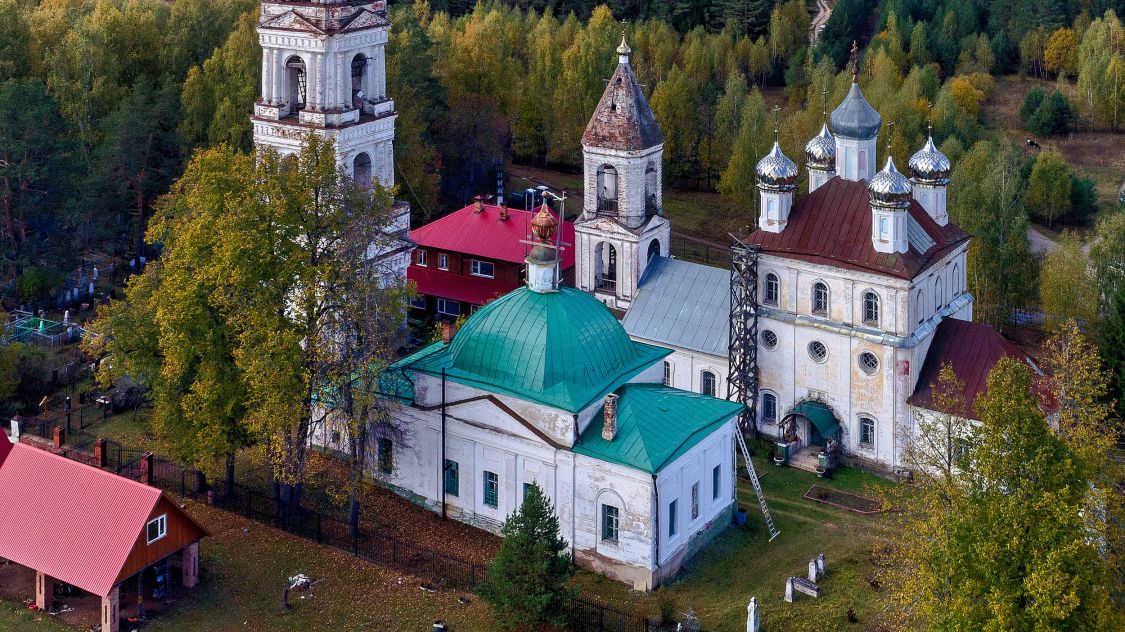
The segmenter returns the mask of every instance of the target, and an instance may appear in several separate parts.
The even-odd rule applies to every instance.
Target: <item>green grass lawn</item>
[[[621,606],[657,615],[664,600],[673,603],[678,613],[693,607],[708,632],[745,630],[746,607],[751,596],[756,596],[761,607],[763,629],[797,631],[864,629],[883,606],[883,595],[870,587],[865,578],[875,571],[869,557],[876,535],[887,526],[880,516],[866,516],[810,501],[801,497],[814,483],[862,495],[889,483],[872,475],[851,469],[840,469],[834,479],[826,482],[813,474],[791,468],[779,468],[756,456],[755,462],[768,503],[780,535],[770,543],[751,485],[741,480],[738,493],[739,503],[750,511],[749,528],[730,527],[687,565],[679,578],[647,596],[633,592],[623,585],[585,572],[578,580],[585,591]],[[792,605],[783,601],[786,577],[807,575],[807,562],[821,552],[826,554],[827,570],[818,600],[800,594]],[[854,608],[860,624],[849,624],[845,618],[848,607]]]

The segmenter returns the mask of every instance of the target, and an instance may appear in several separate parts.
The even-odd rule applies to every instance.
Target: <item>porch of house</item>
[[[29,609],[37,609],[51,614],[67,625],[88,630],[99,629],[103,632],[120,632],[123,623],[128,624],[137,622],[165,610],[185,596],[199,583],[199,545],[196,541],[118,583],[104,596],[96,595],[9,560],[0,559],[0,600],[25,603]]]

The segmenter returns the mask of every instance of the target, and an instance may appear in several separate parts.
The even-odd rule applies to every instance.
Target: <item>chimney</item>
[[[442,342],[447,345],[450,344],[456,332],[456,323],[448,320],[442,322],[441,326],[442,332]]]
[[[484,209],[483,197],[479,195],[474,197],[473,211],[476,215],[482,213]]]
[[[507,205],[501,205],[499,211],[499,221],[507,221],[509,218],[509,210]]]
[[[617,431],[617,405],[619,397],[617,394],[612,393],[605,395],[604,402],[603,415],[604,423],[602,431],[602,438],[607,441],[614,441]]]

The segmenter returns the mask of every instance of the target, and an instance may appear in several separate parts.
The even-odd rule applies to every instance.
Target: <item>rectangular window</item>
[[[496,473],[485,471],[483,475],[483,497],[485,505],[494,508],[498,507],[498,478]]]
[[[713,467],[712,476],[712,499],[716,500],[720,497],[721,475],[721,465],[717,465]]]
[[[717,391],[716,386],[716,378],[715,374],[709,371],[703,371],[701,375],[701,393],[714,397]]]
[[[672,386],[672,381],[671,366],[669,362],[665,361],[663,364],[663,386]]]
[[[761,400],[761,418],[763,422],[776,423],[777,413],[776,397],[772,394],[768,393],[763,393]]]
[[[609,542],[618,542],[618,537],[619,517],[618,508],[614,506],[604,504],[601,506],[602,512],[602,540]]]
[[[420,295],[412,298],[412,306],[417,309],[426,309],[427,305],[426,297],[424,295]]]
[[[448,270],[448,255],[444,253],[440,253],[438,261],[438,268],[441,270]]]
[[[379,438],[377,441],[377,453],[378,467],[379,471],[388,474],[393,471],[393,443],[391,439],[385,438]]]
[[[471,265],[471,274],[489,278],[494,278],[494,263],[476,260],[472,260]]]
[[[458,302],[442,298],[438,298],[436,302],[437,306],[437,311],[439,314],[451,316],[460,316],[460,303]]]
[[[692,520],[698,519],[699,514],[699,482],[693,484],[691,492],[691,516]]]
[[[522,487],[522,495],[521,500],[526,500],[531,488],[532,483],[525,482]]]
[[[674,537],[677,533],[677,509],[678,501],[674,500],[670,502],[668,512],[668,532],[669,538]]]
[[[165,536],[167,532],[167,525],[166,514],[163,514],[148,522],[146,526],[146,538],[147,544],[151,544],[159,540]]]
[[[870,448],[874,445],[875,437],[875,422],[873,419],[866,417],[860,417],[860,431],[859,444]]]
[[[427,264],[427,251],[420,249],[416,251],[416,261],[417,265],[425,267]]]
[[[444,485],[446,494],[455,497],[459,495],[459,466],[458,462],[452,460],[446,459],[444,463]]]

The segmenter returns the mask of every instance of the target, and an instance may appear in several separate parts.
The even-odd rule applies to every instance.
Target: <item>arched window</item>
[[[860,150],[859,153],[858,168],[861,175],[867,173],[867,152],[864,150]]]
[[[701,393],[712,396],[716,396],[717,390],[717,384],[716,375],[710,371],[704,370],[701,374]]]
[[[884,240],[889,239],[890,235],[890,220],[886,217],[881,217],[879,224],[879,238]]]
[[[659,207],[657,199],[657,194],[659,187],[658,175],[654,161],[649,161],[646,167],[645,176],[645,203],[646,215],[655,215],[659,213]]]
[[[661,252],[659,240],[654,239],[650,243],[647,250],[647,260],[650,261],[653,257],[660,256]]]
[[[865,291],[862,296],[862,320],[864,324],[872,326],[878,327],[880,315],[879,310],[879,296],[872,291]]]
[[[617,213],[618,189],[618,175],[616,169],[610,165],[604,165],[598,169],[598,190],[597,195],[598,205],[597,210],[601,212],[613,213]]]
[[[288,100],[290,113],[295,113],[306,105],[307,83],[306,69],[303,59],[297,56],[292,56],[286,62],[286,69],[288,80]]]
[[[875,445],[876,433],[876,422],[872,417],[862,416],[859,419],[859,433],[858,444],[862,447],[869,449],[873,449]]]
[[[663,386],[672,386],[673,384],[672,365],[667,361],[663,361]]]
[[[926,316],[923,291],[919,290],[916,300],[916,304],[917,320],[918,324],[924,323]]]
[[[353,162],[353,175],[356,185],[364,190],[368,190],[372,188],[372,173],[370,156],[365,152],[361,152],[355,158]]]
[[[779,302],[779,281],[777,276],[772,273],[767,273],[764,280],[764,286],[762,302],[767,305],[777,306]]]
[[[829,298],[827,285],[821,282],[817,282],[813,284],[812,295],[812,306],[811,310],[813,314],[824,317],[828,317],[829,307]]]
[[[939,310],[944,307],[944,298],[942,290],[942,281],[940,277],[938,277],[935,282],[935,310]]]
[[[597,289],[616,290],[617,265],[617,257],[616,250],[613,245],[607,242],[602,242],[597,245],[595,256],[595,284]]]
[[[370,96],[366,81],[368,57],[362,53],[359,53],[354,56],[351,62],[351,96],[353,107],[362,107],[362,99]]]
[[[777,400],[775,395],[764,391],[761,396],[760,419],[763,423],[776,423],[777,419]]]
[[[955,298],[960,295],[962,284],[959,276],[960,272],[958,264],[953,264],[951,285],[952,287],[951,298]]]

